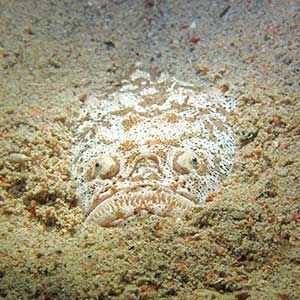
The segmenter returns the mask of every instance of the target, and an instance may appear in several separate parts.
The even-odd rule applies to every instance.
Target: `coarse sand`
[[[0,256],[0,299],[126,299],[130,300],[163,299],[268,300],[277,299],[300,300],[300,28],[300,1],[294,0],[161,1],[157,0],[26,0],[0,0]],[[82,228],[84,219],[78,206],[71,171],[71,151],[73,132],[81,101],[91,93],[102,93],[118,84],[136,61],[153,74],[167,72],[176,78],[202,86],[220,88],[230,97],[236,98],[239,104],[230,121],[235,130],[237,145],[237,159],[231,174],[225,180],[221,191],[210,196],[204,207],[196,209],[185,219],[137,220],[116,228]]]

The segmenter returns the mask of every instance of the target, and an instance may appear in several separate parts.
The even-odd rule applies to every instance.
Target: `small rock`
[[[67,116],[64,114],[58,114],[53,117],[54,122],[58,122],[65,123]]]
[[[246,132],[241,133],[243,134],[241,135],[239,140],[242,147],[250,143],[250,142],[255,141],[253,140],[257,137],[259,130],[260,129],[256,129],[258,130]]]
[[[9,55],[9,53],[2,48],[0,46],[0,58],[8,57]]]
[[[246,219],[247,215],[242,211],[233,211],[235,212],[231,212],[233,213],[231,214],[234,220],[239,220]]]
[[[250,295],[248,292],[242,292],[238,293],[236,296],[235,294],[236,299],[240,300],[244,300],[248,298]]]
[[[196,74],[201,74],[206,75],[209,71],[210,70],[209,67],[205,66],[197,65],[194,67]]]
[[[117,259],[122,259],[126,256],[122,253],[117,253],[113,256]]]
[[[114,43],[110,41],[105,41],[107,42],[104,42],[108,51],[110,51],[114,49],[115,48],[115,44]]]
[[[8,158],[10,162],[21,164],[24,164],[27,160],[27,156],[23,154],[19,153],[11,153]]]

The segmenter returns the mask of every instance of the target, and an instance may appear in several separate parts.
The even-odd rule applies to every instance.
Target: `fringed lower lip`
[[[88,215],[85,222],[86,225],[96,225],[106,227],[115,226],[121,223],[122,220],[125,220],[133,216],[138,215],[145,211],[145,212],[162,217],[170,216],[173,217],[182,217],[192,208],[197,206],[193,201],[171,190],[155,190],[146,187],[141,189],[132,191],[120,191],[99,204]]]

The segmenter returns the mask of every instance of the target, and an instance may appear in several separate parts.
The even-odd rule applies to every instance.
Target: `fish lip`
[[[103,193],[98,197],[87,211],[85,215],[86,219],[85,223],[88,223],[89,216],[90,216],[102,205],[104,205],[119,194],[126,193],[137,193],[144,189],[145,190],[151,188],[153,193],[156,191],[161,193],[162,192],[166,194],[174,196],[174,198],[180,202],[184,203],[186,207],[197,207],[201,204],[196,201],[196,197],[190,194],[183,192],[179,192],[173,189],[169,186],[165,186],[160,184],[152,184],[148,183],[146,184],[140,183],[138,184],[133,184],[126,187],[111,189]]]
[[[191,194],[185,192],[181,192],[173,189],[169,186],[155,183],[140,183],[136,184],[131,184],[127,186],[119,188],[111,187],[101,193],[86,212],[86,216],[90,214],[97,206],[104,202],[118,193],[123,192],[132,192],[132,191],[144,188],[150,187],[154,190],[160,189],[165,191],[166,192],[170,192],[176,195],[176,194],[187,199],[187,200],[193,202],[195,205],[198,202],[195,196]]]

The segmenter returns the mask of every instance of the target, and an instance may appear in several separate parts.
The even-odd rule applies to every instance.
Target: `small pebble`
[[[233,219],[237,220],[241,220],[246,218],[247,216],[244,212],[240,211],[236,211],[232,212],[232,215]]]
[[[23,154],[19,153],[13,153],[9,155],[9,161],[14,163],[23,164],[27,161],[27,156]]]

